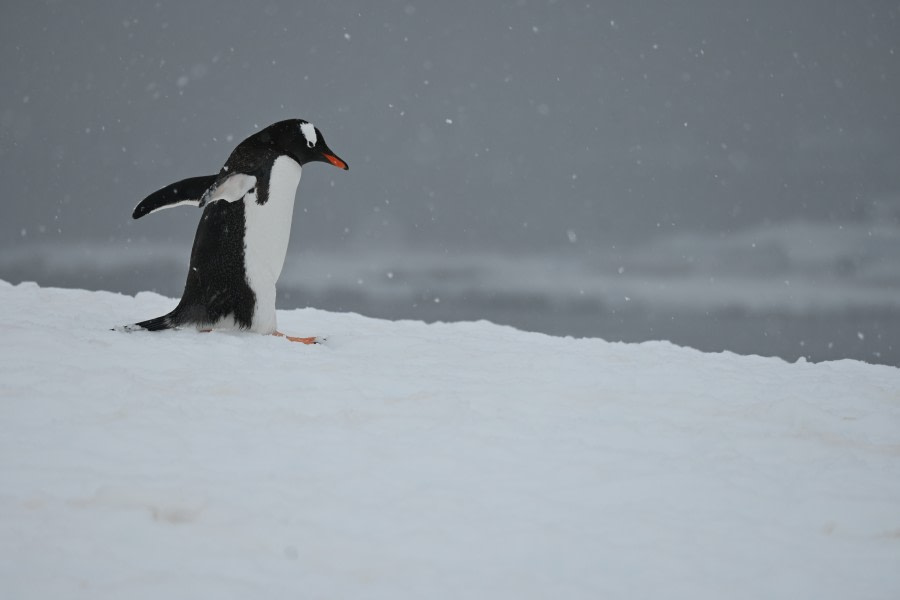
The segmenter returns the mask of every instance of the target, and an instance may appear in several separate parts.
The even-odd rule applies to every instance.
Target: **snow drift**
[[[624,598],[898,598],[900,589],[900,369],[848,361],[817,364],[699,352],[662,342],[634,345],[545,336],[481,322],[449,324],[385,321],[309,309],[279,312],[279,328],[289,334],[325,336],[325,345],[309,347],[251,334],[177,332],[120,334],[108,328],[165,313],[176,301],[153,294],[123,295],[0,283],[0,593],[6,598]]]

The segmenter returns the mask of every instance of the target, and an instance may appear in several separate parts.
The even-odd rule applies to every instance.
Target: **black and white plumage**
[[[236,147],[218,174],[184,179],[154,192],[137,205],[132,216],[137,219],[156,211],[180,205],[193,205],[204,209],[195,235],[184,293],[177,307],[166,315],[124,327],[128,331],[144,329],[152,331],[182,327],[194,327],[198,329],[243,329],[264,334],[276,333],[275,287],[284,263],[290,232],[295,195],[303,165],[320,160],[346,170],[348,165],[330,150],[319,130],[306,121],[296,119],[276,123],[247,138]]]

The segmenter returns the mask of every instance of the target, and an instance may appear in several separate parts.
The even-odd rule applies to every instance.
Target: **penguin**
[[[149,195],[135,207],[131,218],[138,219],[160,210],[185,205],[201,207],[203,212],[195,234],[184,292],[178,305],[168,314],[119,328],[125,331],[155,331],[190,327],[201,331],[236,329],[284,337],[295,342],[316,343],[316,338],[286,336],[277,329],[275,304],[276,286],[286,256],[296,192],[303,166],[312,162],[326,162],[346,171],[350,167],[327,146],[321,132],[312,124],[300,118],[275,123],[247,138],[235,148],[218,174],[188,178],[169,185]]]

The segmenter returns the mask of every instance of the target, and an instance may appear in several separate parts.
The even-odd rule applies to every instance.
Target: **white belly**
[[[256,204],[256,193],[249,193],[244,196],[246,228],[245,235],[245,270],[248,283],[256,296],[256,303],[251,330],[261,333],[271,333],[276,330],[275,296],[275,286],[282,270],[289,241],[296,190],[301,176],[301,167],[297,162],[285,156],[275,159],[270,178],[268,201],[262,205]]]

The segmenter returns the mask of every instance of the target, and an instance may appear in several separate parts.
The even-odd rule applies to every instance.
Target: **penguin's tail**
[[[133,324],[115,327],[113,330],[123,332],[131,332],[144,330],[147,331],[158,331],[177,328],[180,324],[176,309],[165,315],[158,317]]]

